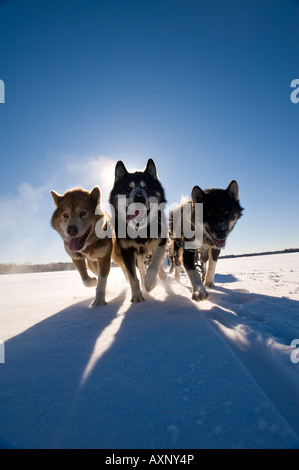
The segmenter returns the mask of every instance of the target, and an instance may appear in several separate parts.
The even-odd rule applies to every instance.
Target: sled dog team
[[[164,190],[158,178],[154,161],[149,159],[144,171],[128,172],[123,162],[118,160],[115,169],[115,181],[109,197],[112,215],[102,210],[100,189],[96,186],[90,191],[79,188],[71,189],[63,195],[50,191],[56,207],[50,224],[62,237],[65,249],[79,272],[85,287],[96,286],[96,295],[92,305],[105,305],[105,290],[111,263],[111,259],[121,267],[130,284],[132,293],[131,302],[142,302],[144,299],[136,269],[138,269],[142,286],[148,293],[156,286],[158,274],[163,280],[166,276],[162,264],[166,249],[171,263],[171,272],[175,269],[175,278],[179,280],[181,265],[185,269],[192,286],[192,299],[198,301],[208,298],[206,287],[213,287],[216,264],[221,249],[225,247],[227,237],[244,211],[239,202],[238,183],[233,179],[225,190],[212,188],[204,191],[198,186],[193,187],[190,200],[183,202],[170,213],[168,223],[165,212],[166,201]],[[201,275],[195,267],[199,256],[201,260],[203,269]],[[94,273],[96,277],[90,277],[87,267]]]

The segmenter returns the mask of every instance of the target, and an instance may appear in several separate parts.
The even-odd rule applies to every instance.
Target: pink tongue
[[[216,241],[216,245],[220,248],[224,246],[225,246],[226,240],[227,239],[221,240],[217,239]]]
[[[80,244],[81,238],[82,237],[77,237],[79,238],[71,238],[69,241],[69,247],[72,252],[76,252],[78,249]]]

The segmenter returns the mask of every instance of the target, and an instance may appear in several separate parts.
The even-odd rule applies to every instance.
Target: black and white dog
[[[225,190],[213,188],[203,191],[198,186],[194,186],[192,190],[191,200],[183,203],[170,213],[169,231],[172,237],[171,257],[175,265],[175,276],[178,281],[182,263],[190,280],[192,287],[192,299],[197,301],[205,299],[209,296],[205,287],[213,287],[216,264],[221,249],[225,247],[226,241],[229,234],[242,214],[243,209],[240,205],[239,200],[239,191],[237,182],[233,179]],[[196,248],[186,249],[186,241],[190,241],[190,236],[187,238],[183,232],[183,225],[182,220],[186,213],[191,227],[196,228],[198,221],[196,223],[195,212],[196,203],[202,203],[202,241]],[[196,268],[196,262],[199,255],[202,262],[203,268],[202,279]],[[186,209],[187,205],[191,206],[189,213]],[[206,267],[207,261],[209,261],[207,270]],[[176,229],[179,224],[179,231]]]
[[[150,291],[155,287],[166,247],[167,235],[167,223],[165,217],[165,208],[166,202],[164,190],[158,178],[154,161],[149,158],[145,171],[128,172],[123,162],[118,160],[115,169],[115,177],[114,186],[111,192],[109,201],[114,210],[116,242],[121,253],[131,287],[132,293],[132,302],[140,302],[144,300],[136,271],[136,265],[140,272],[142,284],[144,284],[146,291]],[[150,263],[145,274],[145,261],[150,259]]]

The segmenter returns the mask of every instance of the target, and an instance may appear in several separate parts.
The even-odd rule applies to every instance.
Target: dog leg
[[[211,247],[209,251],[209,260],[207,273],[205,282],[205,286],[208,287],[214,287],[214,278],[217,261],[218,257],[220,253],[220,249],[215,248]]]
[[[174,260],[172,256],[170,255],[169,254],[169,258],[170,266],[169,273],[172,273],[174,269]]]
[[[207,271],[207,262],[209,258],[209,249],[207,249],[207,250],[203,248],[202,247],[200,256],[201,256],[200,260],[202,264],[202,282],[204,283],[206,277]]]
[[[159,271],[159,275],[160,279],[164,281],[165,280],[167,279],[167,275],[162,265],[160,265]]]
[[[102,306],[107,304],[106,300],[105,302],[105,297],[106,287],[108,275],[110,271],[110,254],[106,256],[98,259],[98,282],[96,290],[96,295],[95,299],[92,304],[94,306]]]
[[[173,258],[175,266],[175,280],[178,282],[180,282],[181,261],[182,249],[174,240],[173,245]]]
[[[145,272],[144,259],[143,255],[137,255],[137,266],[140,274],[141,280],[141,284],[144,288],[145,282]]]
[[[97,261],[91,260],[87,258],[86,260],[87,262],[88,267],[97,277],[98,273],[98,265]]]
[[[131,302],[135,303],[144,301],[136,271],[136,264],[135,253],[133,249],[121,250],[122,255],[123,259],[126,269],[131,288],[132,294]]]
[[[183,261],[184,267],[189,278],[191,283],[193,292],[192,295],[192,299],[198,301],[206,299],[210,296],[209,295],[206,290],[202,283],[200,274],[198,272],[195,267],[195,253],[185,250],[183,252]]]
[[[146,273],[145,278],[145,288],[147,292],[150,292],[156,285],[158,272],[160,268],[165,252],[166,248],[166,240],[162,239],[160,242],[153,251],[152,257],[152,261]]]
[[[128,277],[126,269],[120,249],[116,242],[113,239],[113,248],[111,256],[112,260],[121,268],[124,274],[126,279],[128,280]]]
[[[83,284],[87,287],[92,287],[97,285],[97,279],[94,277],[90,277],[88,274],[86,266],[85,258],[80,258],[82,259],[73,259],[73,263],[75,267],[78,271],[81,277]]]

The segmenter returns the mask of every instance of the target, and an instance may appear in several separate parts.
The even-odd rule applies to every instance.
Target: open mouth
[[[219,248],[224,248],[226,243],[226,237],[225,239],[221,239],[213,238],[213,243]]]
[[[80,237],[75,238],[71,238],[69,241],[69,247],[72,252],[76,252],[82,250],[89,235],[91,231],[91,225],[84,234]]]

